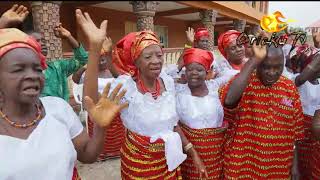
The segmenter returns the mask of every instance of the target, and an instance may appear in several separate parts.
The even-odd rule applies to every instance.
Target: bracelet
[[[186,152],[190,150],[193,146],[193,144],[192,143],[188,143],[184,148],[185,153]]]
[[[101,55],[108,55],[109,53],[109,51],[104,49],[103,47],[101,50]]]

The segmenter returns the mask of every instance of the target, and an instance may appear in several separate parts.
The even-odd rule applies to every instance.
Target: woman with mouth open
[[[40,98],[40,93],[44,85],[44,75],[42,72],[47,66],[39,44],[34,39],[17,29],[13,28],[9,28],[0,30],[0,122],[0,160],[1,164],[0,173],[0,179],[27,180],[41,180],[48,179],[71,180],[75,161],[78,160],[84,163],[90,163],[94,162],[103,148],[103,144],[105,127],[107,127],[119,111],[127,106],[126,102],[122,105],[119,101],[126,91],[123,91],[118,95],[121,85],[117,86],[108,98],[110,84],[106,87],[104,92],[99,100],[85,97],[86,106],[90,116],[96,123],[94,136],[91,139],[84,130],[80,121],[70,105],[64,99],[49,96]]]
[[[217,180],[222,178],[223,150],[225,131],[228,124],[223,122],[223,115],[224,117],[223,107],[219,99],[218,92],[219,87],[225,84],[228,80],[228,78],[224,77],[206,80],[206,76],[214,59],[212,52],[196,48],[190,48],[185,51],[183,57],[183,63],[186,68],[186,74],[187,84],[176,84],[176,88],[177,94],[176,98],[177,104],[177,111],[179,115],[181,128],[193,147],[199,154],[207,170],[209,179],[215,179]],[[196,167],[193,165],[192,158],[188,157],[186,161],[183,163],[181,168],[183,179],[201,179]]]
[[[152,31],[131,32],[115,44],[112,54],[112,63],[120,74],[111,85],[112,90],[117,84],[122,83],[127,91],[122,101],[129,102],[129,107],[122,110],[120,115],[124,125],[127,129],[125,142],[122,147],[121,152],[121,177],[126,180],[135,179],[167,179],[172,180],[181,179],[180,164],[187,158],[183,151],[183,145],[185,146],[189,143],[177,125],[179,118],[176,111],[175,91],[174,80],[169,76],[161,72],[163,61],[163,53],[158,39]],[[94,44],[89,52],[97,61],[89,61],[84,84],[84,93],[92,97],[96,97],[98,92],[98,64],[99,52]],[[83,30],[90,43],[96,44],[95,40],[102,43],[106,35],[106,30],[97,28],[87,12],[83,15],[80,10],[77,10],[77,18],[81,21],[80,26]],[[188,151],[187,154],[193,157],[197,167],[205,177],[205,168],[198,155],[195,151]],[[101,34],[100,38],[92,38],[92,31],[97,32],[93,34]]]

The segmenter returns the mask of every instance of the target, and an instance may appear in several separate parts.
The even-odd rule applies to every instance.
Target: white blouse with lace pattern
[[[151,137],[151,143],[155,142],[159,138],[163,139],[165,143],[165,153],[169,171],[176,169],[186,158],[186,154],[183,154],[181,138],[178,133],[174,132],[174,128],[177,124],[179,118],[176,111],[175,94],[174,79],[165,73],[161,73],[159,77],[163,80],[166,90],[155,100],[150,93],[143,94],[138,91],[136,83],[131,76],[125,75],[121,75],[112,83],[110,93],[115,88],[118,83],[122,83],[127,92],[121,102],[129,102],[129,107],[121,111],[121,118],[126,128],[133,132],[143,136]]]
[[[194,129],[213,128],[217,128],[222,126],[223,118],[224,115],[223,108],[218,95],[218,91],[219,87],[225,84],[229,78],[226,76],[222,77],[211,80],[205,82],[209,91],[208,95],[202,97],[192,96],[191,91],[187,84],[176,84],[176,88],[177,94],[176,98],[177,104],[177,111],[181,122],[189,127]]]

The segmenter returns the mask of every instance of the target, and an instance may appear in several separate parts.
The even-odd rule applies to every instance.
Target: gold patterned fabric
[[[193,145],[193,146],[198,153],[203,162],[206,167],[208,174],[210,180],[218,180],[222,178],[223,158],[223,149],[225,138],[225,127],[228,125],[224,124],[221,128],[214,128],[194,129],[190,128],[186,125],[180,124],[180,126],[186,137]],[[181,166],[181,170],[182,176],[184,180],[200,180],[200,176],[195,166],[191,157],[187,157],[186,162],[185,160]]]
[[[290,179],[291,168],[293,160],[293,152],[294,142],[304,138],[303,113],[301,103],[297,89],[292,81],[282,76],[275,84],[270,87],[263,86],[257,76],[255,71],[249,79],[249,83],[242,96],[238,106],[234,112],[228,114],[234,116],[231,132],[228,132],[228,140],[225,146],[224,169],[224,179],[257,179],[261,180],[274,179]],[[220,89],[220,98],[223,103],[230,86],[232,79],[226,86]]]
[[[180,169],[179,167],[172,171],[168,171],[168,167],[166,163],[165,155],[164,140],[160,139],[153,143],[150,143],[150,138],[148,137],[142,136],[127,130],[126,138],[124,143],[121,149],[121,176],[123,180],[182,180]]]

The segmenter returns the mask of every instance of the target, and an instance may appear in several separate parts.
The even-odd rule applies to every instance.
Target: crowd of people
[[[77,160],[87,164],[113,157],[121,157],[121,178],[125,180],[148,179],[187,179],[259,179],[320,179],[320,98],[319,94],[320,62],[319,48],[320,34],[314,33],[314,45],[304,44],[292,47],[289,40],[285,46],[279,47],[258,45],[248,46],[237,44],[237,39],[241,32],[229,30],[219,35],[217,48],[223,56],[219,59],[215,51],[209,51],[209,42],[212,35],[204,28],[200,28],[195,31],[190,27],[186,32],[188,41],[193,44],[186,47],[176,64],[164,68],[164,54],[157,35],[149,30],[128,33],[114,45],[107,35],[107,19],[97,27],[88,13],[76,10],[76,21],[86,39],[88,50],[83,47],[62,24],[58,24],[54,30],[56,37],[66,39],[73,49],[73,58],[46,62],[47,48],[41,33],[34,31],[23,31],[16,28],[29,14],[27,7],[15,5],[1,16],[0,21],[0,160],[0,179],[7,180],[31,179],[36,180],[50,179],[73,180],[81,179],[75,166]],[[69,103],[68,77],[72,75],[74,83],[83,84],[83,103],[88,114],[86,131]],[[267,37],[271,35],[260,29],[255,35]]]

